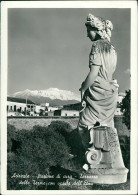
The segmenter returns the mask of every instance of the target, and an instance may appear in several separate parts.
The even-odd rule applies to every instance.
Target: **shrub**
[[[65,139],[62,135],[55,131],[50,128],[45,127],[35,126],[31,131],[23,130],[18,131],[16,137],[16,141],[20,142],[19,148],[16,151],[16,153],[9,154],[8,157],[8,171],[7,169],[8,177],[8,189],[38,189],[42,188],[46,189],[46,186],[42,186],[40,187],[32,185],[33,184],[27,185],[19,185],[19,179],[17,178],[11,179],[11,176],[15,173],[23,174],[36,175],[40,173],[41,174],[45,174],[46,170],[49,170],[50,167],[55,166],[63,166],[67,163],[70,158],[69,152],[70,154],[70,152],[69,148],[66,143]]]
[[[55,131],[63,135],[66,141],[66,142],[70,149],[72,154],[76,155],[78,156],[78,160],[80,163],[82,159],[83,161],[85,160],[80,158],[84,157],[84,150],[81,140],[78,130],[76,129],[73,130],[70,124],[66,122],[62,121],[52,121],[50,125],[49,124],[49,129],[53,131]]]
[[[26,136],[26,139],[24,139],[18,152],[20,154],[25,154],[26,157],[33,160],[34,161],[41,161],[41,166],[49,166],[64,165],[64,164],[69,158],[69,149],[66,144],[64,137],[56,132],[52,131],[49,129],[43,127],[42,130],[42,132],[38,130],[40,129],[39,128],[31,131],[29,136]],[[45,128],[45,131],[43,131],[44,130]]]
[[[21,155],[13,154],[15,155],[8,154],[8,160],[7,173],[8,177],[7,178],[7,189],[10,190],[36,190],[40,187],[33,185],[32,180],[33,179],[32,176],[37,176],[40,172],[38,163],[31,160],[32,159],[27,159],[25,156]],[[17,178],[15,177],[11,178],[15,173],[21,175],[25,175],[25,174],[29,175],[29,178],[27,180],[31,183],[28,185],[22,185],[18,183],[25,180],[26,179]],[[44,168],[43,172],[47,173],[45,169]],[[44,189],[46,189],[45,187]]]
[[[63,136],[64,137],[66,142],[69,147],[70,147],[69,140],[69,135],[71,131],[72,133],[72,128],[70,124],[66,122],[62,121],[52,121],[48,128],[49,128],[49,130],[57,133]]]
[[[7,128],[7,152],[11,152],[12,150],[12,146],[13,140],[16,140],[16,133],[17,135],[16,129],[13,125],[9,125],[8,123]]]
[[[126,136],[120,136],[119,139],[120,144],[123,158],[124,160],[125,166],[128,168],[130,168],[130,137]]]
[[[131,124],[130,120],[131,112],[131,92],[129,89],[127,92],[126,90],[126,95],[124,99],[122,101],[121,106],[121,110],[123,113],[123,117],[124,115],[123,121],[129,130],[130,130],[130,126]]]
[[[122,158],[123,156],[124,163],[127,169],[128,168],[130,171],[130,137],[126,136],[120,136],[119,139],[121,149],[122,153]],[[129,174],[128,175],[129,177]]]
[[[78,129],[74,129],[69,135],[68,141],[68,145],[69,145],[71,149],[71,153],[75,155],[77,155],[79,163],[80,162],[85,159],[82,158],[86,155],[84,155],[85,151],[85,150],[82,143],[81,138],[79,134]]]
[[[62,121],[52,121],[50,125],[49,126],[50,129],[59,133],[65,137],[66,138],[70,132],[72,132],[73,129],[72,128],[70,124],[66,122]]]

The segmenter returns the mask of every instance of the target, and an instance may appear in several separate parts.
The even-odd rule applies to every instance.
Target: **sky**
[[[27,89],[34,90],[44,90],[52,87],[64,90],[69,90],[75,93],[79,94],[79,89],[81,85],[82,81],[84,81],[89,71],[89,55],[92,43],[87,35],[85,24],[86,18],[89,13],[91,13],[96,16],[100,16],[104,18],[112,21],[114,28],[112,32],[111,42],[116,49],[118,57],[116,70],[113,76],[114,79],[117,79],[119,86],[119,92],[124,92],[130,88],[130,28],[130,9],[107,8],[109,9],[101,8],[77,8],[79,9],[73,8],[29,8],[10,8],[8,11],[8,95]]]

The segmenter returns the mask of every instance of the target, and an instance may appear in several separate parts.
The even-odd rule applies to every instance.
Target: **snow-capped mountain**
[[[17,92],[12,95],[9,96],[13,97],[22,98],[27,98],[38,104],[41,103],[45,103],[45,102],[49,103],[53,105],[62,105],[67,104],[80,102],[80,95],[78,95],[70,91],[57,89],[58,88],[50,88],[46,90],[31,90],[27,89],[24,91]]]

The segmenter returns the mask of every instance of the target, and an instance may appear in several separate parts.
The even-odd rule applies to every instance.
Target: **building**
[[[12,97],[7,97],[7,115],[10,116],[24,115],[28,112],[27,111],[33,112],[31,111],[34,111],[35,107],[35,105],[31,100],[18,98]]]
[[[122,115],[122,114],[121,110],[120,105],[122,101],[125,96],[125,93],[120,92],[118,95],[117,106],[115,113],[115,115]]]
[[[54,112],[53,111],[49,111],[45,114],[47,114],[47,116],[52,116],[50,117],[54,116]]]
[[[73,104],[62,106],[64,107],[59,110],[55,110],[54,112],[54,116],[79,116],[79,113],[82,108],[81,103],[76,103],[78,104]]]
[[[48,106],[50,107],[46,107],[48,108],[48,112],[54,112],[56,110],[61,110],[59,109],[63,108],[63,106]]]
[[[78,117],[80,112],[83,108],[81,105],[81,103],[72,104],[61,106],[50,106],[49,103],[43,103],[39,105],[36,105],[35,103],[28,99],[24,99],[12,97],[8,97],[7,100],[7,115],[10,116],[16,116],[20,115],[22,116],[26,115],[35,116],[68,116],[66,117],[71,116]],[[117,106],[116,110],[115,115],[122,115],[121,109],[120,106],[121,103],[123,98],[125,97],[125,93],[119,93],[118,96]]]
[[[40,113],[41,110],[45,111],[45,107],[44,107],[40,105],[35,105],[35,111],[36,113]]]
[[[50,104],[48,103],[41,103],[40,106],[39,110],[41,110],[41,114],[47,116],[54,116],[54,111],[57,110],[61,109],[63,106],[50,106]],[[38,108],[37,106],[37,110],[38,112]]]
[[[126,95],[127,94],[121,92],[118,94],[118,98],[117,103],[120,104],[121,103],[123,99]]]

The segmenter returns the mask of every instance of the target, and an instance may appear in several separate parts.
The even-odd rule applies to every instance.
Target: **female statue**
[[[89,65],[90,71],[88,75],[82,85],[80,89],[82,96],[82,103],[84,108],[80,114],[80,118],[78,126],[80,135],[84,134],[85,129],[89,129],[94,126],[95,122],[100,122],[100,125],[105,124],[109,126],[114,127],[113,119],[117,103],[118,91],[118,87],[117,81],[112,79],[112,76],[116,68],[117,56],[116,52],[114,48],[110,42],[111,32],[113,29],[112,23],[108,20],[106,21],[101,18],[93,16],[94,15],[88,14],[87,20],[85,24],[87,29],[87,35],[92,42],[92,46],[91,51],[89,57]],[[82,140],[83,138],[86,136],[82,136]],[[84,143],[85,146],[85,140]]]
[[[118,92],[118,86],[117,81],[112,78],[114,72],[116,68],[117,59],[117,55],[115,49],[110,41],[111,36],[111,32],[113,28],[111,21],[102,19],[91,14],[87,15],[87,20],[85,24],[87,29],[87,35],[92,42],[92,46],[91,51],[89,57],[89,66],[90,70],[85,80],[82,84],[80,89],[82,97],[82,106],[84,107],[80,113],[80,117],[78,125],[78,129],[86,152],[85,154],[87,162],[84,167],[87,171],[90,167],[90,172],[99,175],[98,176],[98,183],[121,183],[126,181],[128,171],[125,167],[123,161],[116,129],[114,127],[114,123],[113,119],[117,104]],[[119,175],[119,179],[115,177]],[[95,173],[95,170],[100,172]]]

